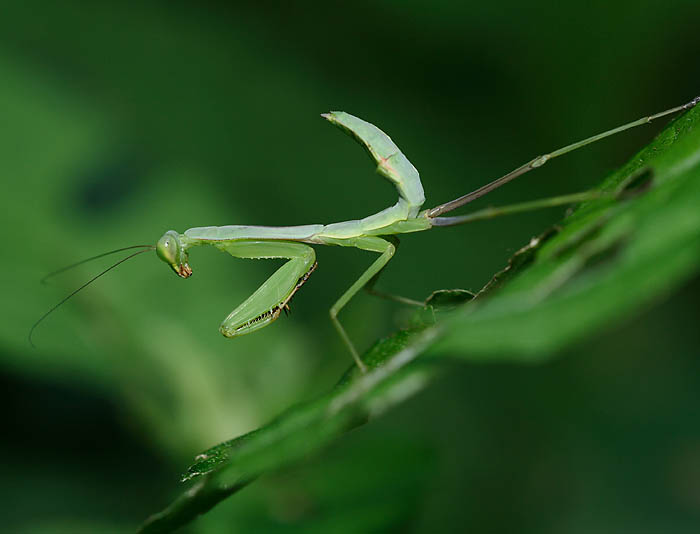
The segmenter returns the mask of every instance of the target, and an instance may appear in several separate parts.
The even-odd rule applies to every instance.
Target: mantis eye
[[[178,237],[176,232],[168,231],[161,237],[156,246],[156,251],[159,257],[165,262],[171,265],[179,263],[179,255],[180,247]]]

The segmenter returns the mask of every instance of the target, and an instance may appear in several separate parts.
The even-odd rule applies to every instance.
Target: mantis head
[[[178,233],[171,230],[165,233],[159,240],[156,246],[156,250],[158,257],[166,263],[182,278],[187,278],[192,275],[192,270],[188,263],[188,257],[185,246],[183,244]]]

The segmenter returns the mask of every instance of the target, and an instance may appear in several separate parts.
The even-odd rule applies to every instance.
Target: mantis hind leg
[[[235,257],[254,259],[275,259],[280,258],[289,260],[272,275],[247,299],[226,317],[220,327],[220,332],[227,337],[234,337],[254,332],[268,325],[278,318],[282,311],[289,311],[289,301],[306,281],[316,267],[315,252],[310,246],[298,243],[267,241],[241,241],[225,243],[218,247]]]
[[[350,352],[356,364],[363,373],[367,371],[367,367],[362,361],[357,351],[342,325],[337,318],[337,315],[354,295],[369,283],[378,275],[395,253],[396,248],[394,244],[384,239],[377,237],[359,237],[353,239],[347,240],[344,246],[352,246],[368,251],[380,253],[380,255],[370,266],[351,286],[338,300],[331,308],[329,312],[331,320]]]

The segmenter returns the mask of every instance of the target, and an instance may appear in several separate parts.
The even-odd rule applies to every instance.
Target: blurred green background
[[[150,254],[134,259],[83,292],[36,329],[34,351],[27,343],[28,328],[46,310],[102,267],[87,264],[41,287],[39,278],[62,265],[116,247],[154,242],[165,230],[224,224],[293,225],[360,218],[394,203],[396,192],[375,173],[361,149],[318,117],[321,112],[344,109],[376,124],[388,132],[422,173],[428,207],[452,199],[542,153],[602,130],[687,101],[700,92],[698,1],[536,2],[380,2],[131,2],[3,2],[0,17],[0,169],[3,187],[3,319],[0,323],[0,377],[5,418],[2,443],[2,533],[127,532],[181,492],[178,477],[199,450],[253,429],[293,403],[327,390],[351,362],[328,320],[327,309],[371,261],[372,256],[341,248],[318,249],[319,269],[295,299],[292,316],[259,333],[229,342],[217,333],[218,323],[275,269],[274,262],[236,261],[211,249],[192,251],[193,277],[185,283]],[[700,334],[697,327],[700,278],[545,366],[465,365],[394,412],[360,429],[303,465],[260,479],[183,532],[696,532],[700,524]],[[563,215],[555,210],[406,237],[379,285],[386,290],[420,299],[438,288],[479,289],[515,250]],[[650,139],[661,125],[629,133],[571,155],[479,202],[479,207],[572,192],[592,186]],[[343,321],[361,348],[403,324],[406,310],[361,294],[343,313]]]

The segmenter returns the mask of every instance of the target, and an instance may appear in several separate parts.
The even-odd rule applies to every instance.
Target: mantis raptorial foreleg
[[[289,260],[262,284],[254,293],[232,312],[221,324],[220,331],[225,337],[233,337],[253,332],[267,325],[277,319],[282,311],[288,311],[291,298],[307,279],[316,267],[314,248],[301,243],[266,241],[232,241],[223,243],[217,247],[235,257],[254,259],[270,259],[285,258]]]
[[[331,320],[351,353],[356,363],[363,373],[366,371],[366,367],[342,325],[337,318],[338,314],[351,298],[381,272],[388,262],[393,256],[396,249],[395,245],[383,238],[371,237],[358,237],[341,244],[345,246],[353,246],[360,249],[373,252],[377,252],[381,254],[361,276],[343,294],[329,310]]]

